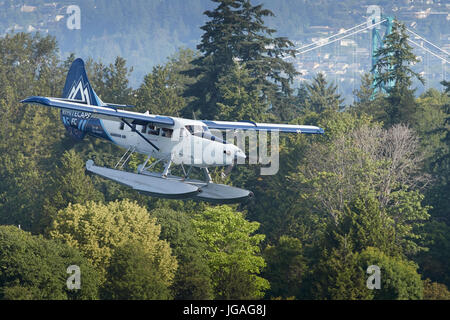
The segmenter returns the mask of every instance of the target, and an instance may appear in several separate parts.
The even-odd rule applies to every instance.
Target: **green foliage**
[[[337,224],[341,222],[341,215],[346,205],[363,195],[374,196],[380,208],[391,220],[391,224],[395,225],[396,244],[402,246],[405,254],[415,253],[421,249],[418,243],[420,239],[417,229],[421,223],[429,218],[428,207],[422,205],[423,196],[415,189],[421,181],[426,181],[426,176],[418,172],[421,164],[421,157],[417,150],[418,146],[417,139],[407,127],[397,126],[386,131],[373,124],[361,124],[365,122],[347,113],[346,115],[339,115],[327,121],[330,128],[331,140],[327,142],[318,142],[312,143],[306,158],[296,171],[289,176],[289,180],[292,184],[290,191],[298,194],[297,207],[308,208],[315,213],[328,213],[329,217]],[[361,126],[357,127],[348,125],[359,122]]]
[[[371,265],[377,265],[381,270],[381,290],[373,290],[374,299],[391,300],[397,299],[400,300],[415,300],[423,298],[423,284],[420,276],[417,272],[417,266],[414,262],[405,260],[401,258],[391,257],[376,248],[369,247],[360,253],[359,260],[360,266],[364,269]]]
[[[185,99],[179,95],[180,88],[176,78],[174,80],[174,72],[168,68],[170,66],[159,66],[154,67],[152,73],[145,76],[143,83],[137,92],[137,98],[140,109],[144,109],[152,114],[159,114],[177,116],[179,112],[186,104]]]
[[[427,280],[423,281],[424,287],[424,300],[450,300],[450,292],[445,285],[441,284],[442,283],[433,282],[432,283],[430,279],[425,279]]]
[[[267,293],[267,297],[276,297],[287,298],[292,297],[301,298],[302,281],[308,273],[302,245],[299,239],[286,236],[281,236],[276,246],[268,246],[264,251],[264,257],[267,263],[267,267],[263,275],[270,283],[270,289]]]
[[[184,212],[179,210],[175,211],[169,208],[158,208],[150,212],[152,217],[156,217],[157,221],[161,226],[161,238],[169,242],[172,248],[173,254],[177,257],[178,267],[172,287],[173,294],[175,299],[200,300],[213,299],[213,290],[211,280],[211,274],[206,257],[203,254],[206,249],[205,245],[198,240],[191,218]]]
[[[61,165],[55,168],[54,176],[51,179],[50,196],[45,199],[43,215],[38,228],[43,231],[52,226],[52,221],[57,215],[58,211],[68,206],[68,204],[83,204],[88,201],[104,201],[103,194],[98,191],[94,186],[90,177],[85,174],[85,163],[74,150],[69,150],[64,153],[61,159]]]
[[[341,222],[337,225],[331,225],[331,235],[336,232],[339,234],[347,236],[352,241],[354,250],[359,252],[369,247],[375,247],[386,253],[393,255],[401,254],[400,248],[397,242],[397,236],[394,219],[385,212],[380,206],[379,202],[372,196],[368,195],[362,195],[345,206],[344,211],[340,217]],[[328,241],[336,241],[333,236]],[[331,247],[334,245],[327,244]]]
[[[78,299],[98,299],[98,293],[100,282],[100,275],[84,257],[76,250],[58,242],[45,239],[41,236],[33,236],[29,233],[12,226],[0,226],[0,245],[2,249],[0,253],[0,299],[13,300],[55,300]],[[65,270],[72,265],[80,266],[81,276],[80,290],[68,290],[66,283],[70,275]]]
[[[336,93],[337,89],[337,85],[328,85],[326,79],[322,73],[318,73],[311,83],[306,85],[307,91],[306,106],[309,110],[317,113],[321,113],[328,109],[335,111],[339,111],[342,107],[343,99]]]
[[[287,38],[281,37],[273,38],[272,34],[276,31],[264,25],[264,18],[274,15],[270,10],[263,9],[262,5],[252,5],[249,0],[212,0],[218,5],[213,11],[207,10],[204,14],[210,19],[200,28],[204,31],[201,42],[197,47],[203,55],[193,61],[194,68],[185,73],[191,76],[200,77],[198,81],[187,88],[184,96],[191,96],[196,98],[186,110],[186,114],[199,111],[204,119],[216,119],[220,111],[218,103],[227,105],[226,101],[223,101],[224,94],[218,87],[219,81],[228,75],[233,70],[236,60],[245,65],[253,81],[246,81],[245,91],[249,94],[255,90],[259,91],[258,97],[262,95],[270,100],[276,101],[276,93],[291,94],[290,84],[297,73],[292,64],[285,61],[281,58],[293,52],[287,48],[293,45]],[[241,82],[241,86],[245,84]]]
[[[450,258],[450,227],[447,223],[438,221],[435,219],[425,224],[423,229],[426,246],[430,249],[426,252],[421,252],[417,258],[420,267],[421,274],[430,279],[441,283],[447,286],[450,286],[450,268],[448,262]]]
[[[133,67],[129,68],[126,66],[127,62],[124,58],[117,56],[114,63],[107,66],[100,62],[95,62],[91,59],[86,62],[86,67],[88,71],[88,76],[95,91],[104,102],[119,104],[133,104],[133,91],[129,86],[129,77],[133,71]]]
[[[309,295],[315,299],[352,300],[365,300],[373,298],[372,292],[366,288],[366,276],[363,268],[360,266],[358,253],[353,250],[351,239],[348,235],[340,235],[334,232],[337,244],[328,250],[324,249],[319,260],[317,262],[317,267],[314,267],[311,276],[312,280],[309,287]]]
[[[414,98],[414,90],[410,89],[413,79],[416,78],[424,85],[424,81],[421,75],[412,70],[412,66],[419,61],[412,51],[412,47],[408,43],[408,38],[405,25],[395,20],[391,32],[385,39],[382,47],[376,52],[377,63],[373,66],[372,71],[376,70],[378,75],[375,81],[375,85],[381,88],[383,86],[387,87],[387,103],[384,108],[386,113],[386,118],[380,119],[388,126],[399,123],[412,122],[412,117],[417,107]]]
[[[217,87],[220,97],[220,102],[216,103],[219,108],[217,118],[224,120],[231,120],[238,119],[255,121],[264,122],[264,116],[268,108],[263,100],[260,96],[260,86],[253,84],[255,80],[254,78],[250,76],[250,72],[245,64],[234,63],[229,72],[218,80]]]
[[[259,225],[257,222],[249,222],[245,220],[242,213],[238,212],[227,206],[208,207],[205,211],[195,214],[193,222],[199,241],[205,244],[206,248],[205,254],[208,260],[209,267],[212,273],[212,280],[216,299],[254,299],[263,297],[264,291],[269,288],[269,284],[267,280],[258,275],[266,265],[264,260],[260,253],[259,245],[264,238],[263,234],[252,234],[258,229]]]
[[[146,75],[142,84],[136,91],[137,109],[142,112],[148,111],[152,114],[157,114],[179,116],[183,109],[191,99],[181,96],[184,90],[196,80],[182,74],[182,72],[192,68],[191,61],[198,55],[190,49],[179,49],[175,54],[168,58],[167,64],[162,65],[158,65],[153,68],[152,72]]]
[[[128,242],[114,250],[107,272],[108,282],[103,290],[102,294],[105,299],[132,300],[165,300],[170,299],[170,291],[166,282],[161,276],[162,271],[158,260],[155,256],[149,253],[147,248],[142,243],[134,241],[135,242]]]
[[[54,110],[31,107],[26,108],[18,102],[25,97],[38,94],[53,96],[58,96],[63,82],[61,75],[61,68],[58,64],[56,40],[52,37],[20,33],[13,35],[8,35],[4,38],[0,38],[0,117],[1,121],[0,132],[0,171],[0,224],[19,224],[24,228],[30,230],[39,217],[49,177],[48,173],[52,165],[53,155],[58,155],[60,151],[59,141],[64,130],[58,125],[59,121],[58,113]]]
[[[365,73],[361,78],[361,85],[359,89],[354,91],[355,98],[355,102],[350,110],[355,112],[359,115],[365,114],[370,116],[374,119],[382,120],[387,118],[384,101],[384,97],[382,93],[375,94],[375,90],[373,86],[373,77],[371,73]]]
[[[129,241],[135,241],[140,242],[145,250],[154,260],[158,261],[159,269],[158,275],[166,286],[170,286],[177,268],[177,262],[167,242],[159,239],[160,229],[154,218],[150,218],[147,210],[130,201],[125,200],[103,204],[90,201],[83,204],[71,204],[66,208],[59,211],[57,216],[54,220],[50,233],[51,238],[63,241],[69,245],[79,250],[102,272],[104,277],[115,250]]]

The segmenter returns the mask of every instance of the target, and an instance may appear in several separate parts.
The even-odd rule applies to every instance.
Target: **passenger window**
[[[151,125],[148,126],[148,132],[146,133],[153,135],[155,135],[159,136],[160,130],[160,128],[156,128],[155,126]]]
[[[171,138],[173,133],[173,129],[163,128],[162,129],[162,137]]]
[[[121,122],[120,125],[119,129],[122,130],[124,130],[124,122]]]
[[[142,128],[141,133],[146,133],[147,126],[145,125],[143,125]]]

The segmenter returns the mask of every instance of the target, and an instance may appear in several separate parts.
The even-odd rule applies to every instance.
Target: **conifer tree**
[[[287,48],[293,45],[287,38],[281,37],[273,38],[272,36],[275,30],[265,26],[263,19],[275,15],[269,10],[265,9],[260,5],[253,6],[249,0],[211,0],[219,5],[212,11],[208,10],[204,13],[210,20],[201,28],[204,32],[201,42],[197,47],[203,55],[193,61],[194,68],[185,72],[191,76],[200,77],[196,83],[188,87],[184,94],[188,96],[192,96],[198,98],[184,111],[190,116],[193,111],[200,112],[204,118],[215,118],[219,113],[217,103],[222,102],[217,82],[233,68],[235,60],[246,64],[250,76],[255,79],[246,90],[250,92],[256,86],[261,86],[261,95],[273,99],[276,92],[280,91],[286,94],[291,94],[290,84],[297,73],[292,64],[285,61],[281,58],[293,52]]]
[[[386,126],[404,122],[411,122],[411,117],[414,113],[416,109],[416,104],[414,100],[414,91],[411,87],[414,77],[424,85],[424,80],[421,75],[413,70],[412,66],[420,61],[412,52],[412,48],[408,43],[408,36],[406,33],[406,27],[398,21],[394,21],[392,32],[385,38],[383,47],[378,50],[376,54],[377,62],[372,69],[378,71],[378,76],[375,80],[375,85],[381,87],[386,87],[387,97],[386,112],[387,116],[384,120]]]
[[[317,113],[321,113],[326,110],[330,110],[339,111],[342,107],[343,100],[337,92],[337,86],[332,84],[328,84],[325,77],[322,73],[318,73],[311,83],[306,85],[306,89],[308,94],[306,98],[306,105],[309,110]]]

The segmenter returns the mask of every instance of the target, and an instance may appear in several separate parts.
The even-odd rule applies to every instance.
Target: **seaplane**
[[[230,168],[237,163],[245,163],[246,155],[242,149],[212,132],[234,130],[277,131],[283,133],[324,134],[324,129],[315,126],[284,124],[257,123],[250,121],[240,121],[236,122],[208,120],[197,120],[129,111],[130,106],[103,102],[95,92],[89,82],[83,60],[78,58],[72,64],[69,70],[61,98],[53,97],[33,96],[20,101],[25,104],[41,105],[60,109],[60,117],[69,135],[80,141],[87,135],[106,140],[126,150],[114,168],[103,167],[95,165],[93,160],[87,160],[86,171],[127,186],[139,192],[156,197],[172,199],[190,199],[215,203],[235,203],[242,202],[254,197],[251,191],[213,182],[208,168],[222,166]],[[135,172],[124,171],[124,165],[135,152],[146,156],[146,160],[138,166]],[[190,177],[192,167],[202,171],[204,179],[195,179]],[[171,165],[180,165],[183,173],[178,176],[171,174]],[[153,170],[159,162],[163,172]]]

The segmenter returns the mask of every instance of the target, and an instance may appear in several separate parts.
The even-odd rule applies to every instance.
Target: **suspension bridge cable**
[[[295,49],[296,51],[305,49],[306,48],[312,46],[316,44],[320,44],[324,41],[332,38],[346,33],[362,26],[368,23],[366,22],[364,22],[364,23],[357,25],[351,28],[338,33],[331,36],[323,39],[319,41],[314,42],[307,45],[305,45],[299,48]]]
[[[450,63],[450,61],[446,60],[446,59],[436,54],[430,50],[423,46],[410,39],[407,40],[409,41],[417,46],[422,49],[426,51],[436,57],[442,60],[447,63]]]
[[[295,56],[300,55],[305,53],[319,48],[324,46],[335,42],[343,39],[371,28],[384,22],[386,19],[359,30],[346,35],[328,42],[322,44],[312,48],[310,48],[301,52],[295,54]],[[284,59],[291,58],[291,56],[286,56],[281,59]]]
[[[407,28],[406,30],[414,35],[420,39],[424,41],[441,51],[447,55],[450,55],[450,53],[449,53],[446,51],[435,45],[426,39],[422,37],[416,33]]]

